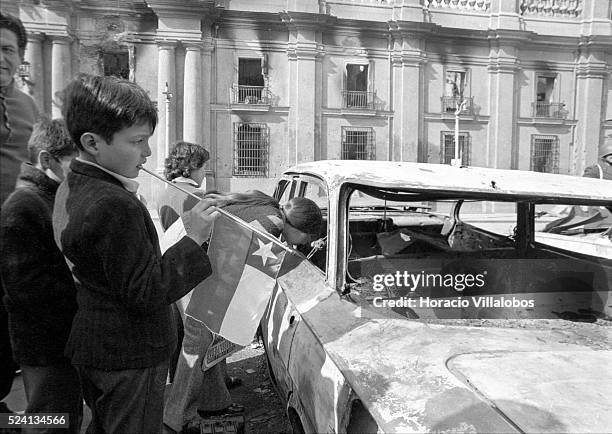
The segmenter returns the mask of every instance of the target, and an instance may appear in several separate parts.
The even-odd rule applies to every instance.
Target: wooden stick
[[[265,238],[274,238],[271,234],[267,233],[249,225],[245,222],[232,214],[216,206],[214,208],[220,213],[234,221],[242,226],[247,226],[248,229],[256,233]],[[157,174],[141,166],[140,165],[140,169],[161,181],[186,194],[200,201],[202,198],[191,192],[169,181]],[[281,243],[280,241],[276,240],[276,243],[290,253],[295,254],[296,252],[291,248]]]

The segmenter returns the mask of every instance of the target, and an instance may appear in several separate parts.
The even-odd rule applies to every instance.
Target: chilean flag
[[[212,275],[196,286],[182,302],[186,306],[185,314],[203,322],[211,331],[240,346],[245,346],[251,343],[272,293],[280,270],[286,256],[295,256],[291,262],[291,269],[300,261],[297,255],[271,235],[256,230],[238,218],[220,210],[220,214],[215,221],[208,249],[208,254],[212,267]],[[165,235],[176,239],[185,229],[170,227]],[[180,218],[174,225],[183,226]],[[288,270],[284,267],[283,274]]]

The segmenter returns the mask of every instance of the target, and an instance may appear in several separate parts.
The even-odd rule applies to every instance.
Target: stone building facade
[[[321,159],[356,158],[444,163],[454,156],[455,111],[461,102],[459,146],[464,163],[476,166],[546,171],[578,175],[595,160],[606,135],[612,134],[612,1],[606,0],[76,0],[3,1],[3,10],[20,15],[30,35],[25,59],[30,63],[29,80],[22,80],[43,110],[56,116],[60,114],[53,97],[76,72],[121,75],[142,85],[158,104],[160,123],[151,141],[153,152],[147,167],[161,171],[170,141],[181,139],[203,143],[210,152],[207,186],[236,191],[257,188],[271,192],[274,177],[295,163]],[[141,176],[143,191],[153,207],[157,193],[164,187],[159,181]]]

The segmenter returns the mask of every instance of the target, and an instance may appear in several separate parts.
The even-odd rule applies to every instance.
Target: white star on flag
[[[265,266],[268,258],[277,259],[277,256],[272,253],[272,247],[273,243],[264,243],[261,239],[257,239],[259,245],[259,249],[252,253],[252,255],[260,256],[263,262],[263,266]]]

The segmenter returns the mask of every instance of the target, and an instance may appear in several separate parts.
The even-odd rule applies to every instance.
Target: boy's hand
[[[214,206],[216,205],[216,201],[209,199],[203,199],[194,206],[191,210],[184,213],[181,217],[188,237],[192,238],[198,245],[202,245],[209,238],[213,222],[219,214]]]

